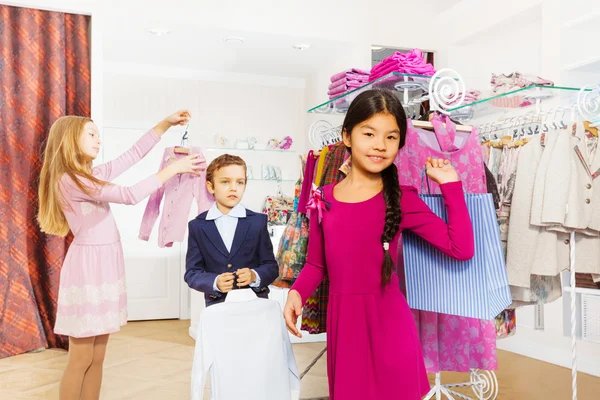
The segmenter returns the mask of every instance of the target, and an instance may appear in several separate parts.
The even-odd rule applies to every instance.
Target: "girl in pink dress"
[[[432,244],[442,252],[458,259],[468,259],[473,256],[474,242],[472,226],[458,175],[447,160],[429,157],[424,164],[429,178],[439,183],[448,212],[448,223],[437,217],[420,198],[415,187],[399,186],[397,169],[393,161],[405,140],[407,121],[402,105],[396,96],[388,91],[371,90],[360,94],[351,104],[343,125],[343,139],[352,157],[352,167],[347,177],[339,183],[316,189],[311,206],[309,240],[306,264],[291,289],[284,310],[284,316],[289,330],[299,337],[296,322],[305,301],[314,291],[327,272],[330,280],[327,328],[327,361],[330,399],[337,400],[420,399],[430,390],[415,323],[405,298],[401,293],[394,263],[402,229],[411,230]]]
[[[197,173],[202,168],[197,155],[180,158],[161,171],[130,187],[117,186],[110,182],[144,157],[171,126],[186,123],[190,116],[188,111],[179,111],[163,120],[141,138],[130,150],[111,162],[92,168],[92,162],[98,155],[101,143],[98,129],[91,119],[85,117],[67,116],[58,119],[51,127],[47,141],[40,178],[38,219],[42,232],[64,237],[72,230],[74,239],[66,255],[60,276],[57,316],[54,329],[55,333],[69,336],[69,357],[60,385],[60,400],[99,399],[103,362],[109,334],[118,331],[127,321],[124,257],[118,230],[108,203],[136,204],[158,189],[174,175],[184,173]]]

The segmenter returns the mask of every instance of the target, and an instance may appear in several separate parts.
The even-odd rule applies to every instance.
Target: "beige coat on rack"
[[[533,203],[540,206],[540,221],[547,225],[558,225],[563,232],[570,232],[572,229],[591,236],[599,236],[600,232],[600,180],[591,178],[591,173],[600,169],[600,157],[597,150],[590,161],[587,152],[583,124],[579,123],[574,136],[566,132],[560,132],[553,148],[550,162],[547,168],[543,171],[546,183],[543,196],[544,203]],[[576,149],[580,149],[583,160],[579,158]]]
[[[535,207],[532,203],[534,196],[534,185],[544,150],[540,142],[541,138],[537,136],[522,148],[519,155],[510,219],[507,243],[507,270],[510,285],[525,288],[530,288],[532,274],[552,276],[558,275],[560,271],[569,268],[569,235],[547,230],[543,227],[533,225],[530,223],[532,211]]]
[[[545,229],[563,232],[576,231],[577,267],[577,272],[600,274],[600,179],[593,179],[592,174],[600,170],[600,155],[597,149],[590,158],[587,148],[584,125],[577,122],[575,133],[561,131],[554,142],[550,163],[547,168],[538,170],[538,174],[542,174],[545,179],[545,187],[535,188],[536,193],[543,190],[543,203],[534,201],[531,209],[538,211],[539,220],[532,217],[531,224],[545,225],[550,227]]]

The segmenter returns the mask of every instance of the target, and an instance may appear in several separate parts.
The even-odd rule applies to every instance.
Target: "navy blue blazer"
[[[267,299],[269,291],[268,286],[275,281],[279,274],[278,265],[275,259],[272,243],[267,228],[267,216],[250,210],[246,209],[246,218],[239,217],[230,253],[227,249],[220,235],[214,220],[206,220],[207,212],[202,213],[188,224],[189,229],[188,248],[186,258],[186,270],[184,278],[189,287],[205,294],[206,306],[224,302],[227,294],[214,291],[213,284],[218,275],[227,272],[233,272],[239,269],[247,268],[254,269],[260,276],[260,287],[252,289],[256,292],[258,297]]]

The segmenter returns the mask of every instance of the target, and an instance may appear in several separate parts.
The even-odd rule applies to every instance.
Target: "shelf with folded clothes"
[[[348,91],[308,110],[308,113],[337,114],[345,113],[353,99],[361,93],[367,90],[374,89],[388,89],[396,91],[404,104],[418,104],[427,100],[427,96],[430,82],[432,78],[431,76],[392,72],[364,85]]]
[[[447,110],[452,118],[456,120],[467,120],[489,116],[497,113],[504,114],[521,110],[527,110],[541,103],[554,102],[558,106],[575,104],[581,88],[560,86],[534,85],[525,87],[503,93],[490,95],[491,96],[481,98],[476,101],[461,105]],[[585,90],[592,92],[591,88]]]

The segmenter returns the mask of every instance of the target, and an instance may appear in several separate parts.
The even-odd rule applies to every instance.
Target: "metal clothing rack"
[[[494,131],[506,129],[506,125],[517,128],[523,124],[542,124],[544,125],[549,116],[553,115],[554,120],[560,114],[561,126],[564,127],[565,125],[562,119],[566,112],[570,112],[571,116],[571,120],[575,120],[577,116],[587,120],[592,121],[591,127],[598,126],[597,122],[600,121],[600,85],[596,85],[592,87],[587,86],[579,90],[576,102],[568,107],[558,107],[545,112],[541,110],[540,99],[536,99],[536,113],[514,118],[508,118],[502,121],[489,124],[484,124],[480,133],[484,139],[490,139],[485,135],[491,135]],[[572,363],[571,367],[572,377],[572,400],[577,400],[578,396],[577,374],[578,370],[577,361],[577,306],[576,283],[576,247],[575,232],[570,232],[569,274],[570,278],[570,329]],[[544,309],[538,305],[536,312],[542,314]],[[523,128],[522,133],[519,137],[527,136]]]

